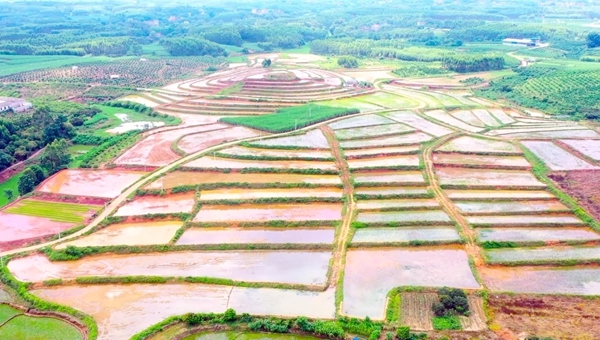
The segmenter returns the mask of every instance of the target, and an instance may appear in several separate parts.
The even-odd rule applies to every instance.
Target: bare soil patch
[[[577,171],[574,171],[555,173],[548,175],[561,189],[574,198],[590,213],[598,220],[600,220],[600,183],[597,178],[600,178],[600,170],[581,170]]]

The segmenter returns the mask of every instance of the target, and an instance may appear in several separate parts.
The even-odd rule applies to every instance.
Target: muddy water
[[[259,168],[264,169],[272,168],[279,169],[309,169],[332,170],[337,170],[336,164],[331,161],[266,161],[245,160],[222,158],[210,156],[206,156],[185,164],[186,167],[208,168],[231,169]]]
[[[402,223],[427,222],[429,223],[434,222],[440,222],[440,224],[452,222],[451,221],[450,217],[444,212],[440,210],[424,210],[420,211],[416,210],[415,211],[409,210],[411,211],[394,211],[372,212],[367,211],[365,212],[359,212],[355,221],[366,223],[385,223],[396,222],[402,224]]]
[[[362,228],[357,230],[352,240],[353,243],[377,243],[398,242],[421,241],[457,241],[461,239],[455,227],[405,227],[397,228],[385,227],[383,228]]]
[[[324,229],[315,228],[303,229],[291,229],[275,228],[265,229],[223,228],[193,228],[186,231],[177,242],[177,245],[212,244],[317,244],[329,244],[333,243],[334,237],[334,231],[332,228]]]
[[[426,183],[422,173],[418,171],[383,171],[381,172],[376,172],[354,173],[353,177],[356,183],[401,183]]]
[[[338,130],[334,131],[336,136],[339,140],[348,140],[360,138],[374,138],[386,135],[412,132],[416,131],[414,129],[403,124],[394,123],[396,124],[379,125],[377,126],[361,127]]]
[[[521,186],[527,186],[544,188],[546,185],[537,180],[533,174],[525,171],[511,170],[491,170],[481,171],[481,169],[457,168],[436,168],[436,172],[438,176],[441,185],[459,185],[482,186],[496,186],[500,187]]]
[[[387,167],[406,166],[410,166],[415,167],[419,166],[419,159],[418,155],[397,155],[399,156],[379,157],[370,158],[352,159],[348,160],[347,162],[350,169],[370,168],[375,167]]]
[[[281,137],[268,139],[264,139],[259,141],[255,141],[251,142],[251,145],[261,147],[259,146],[275,147],[279,146],[284,147],[295,146],[300,148],[323,149],[329,149],[329,145],[326,138],[320,130],[316,129],[310,131],[305,134],[285,137]]]
[[[475,225],[498,226],[543,226],[546,224],[564,224],[565,226],[580,225],[585,225],[585,223],[573,215],[549,215],[545,216],[541,215],[528,215],[523,216],[517,215],[519,216],[472,216],[466,217],[468,222]]]
[[[74,226],[74,224],[70,223],[55,222],[45,218],[20,215],[4,213],[0,212],[0,250],[5,250],[9,248],[7,243],[15,241],[25,240],[57,234]]]
[[[373,115],[368,115],[353,117],[345,119],[329,124],[330,127],[335,130],[342,129],[361,127],[396,123],[393,121],[378,115],[372,114]]]
[[[515,198],[525,198],[536,199],[553,198],[554,196],[550,193],[546,191],[538,191],[530,190],[532,191],[522,190],[447,190],[445,191],[449,198],[454,199],[475,199],[498,198],[504,198],[508,199]]]
[[[226,142],[252,137],[259,136],[260,132],[243,127],[234,127],[220,130],[198,133],[185,136],[178,142],[178,147],[185,152],[189,154],[195,152]]]
[[[252,156],[275,157],[290,158],[288,159],[303,158],[327,159],[333,157],[330,151],[326,150],[284,150],[286,149],[278,150],[270,149],[252,148],[237,146],[231,148],[220,150],[219,153],[241,156]]]
[[[568,268],[536,267],[484,267],[479,270],[481,276],[487,288],[493,291],[504,291],[520,293],[563,294],[590,295],[600,295],[600,268],[594,267],[572,267]]]
[[[478,229],[479,239],[483,241],[512,242],[541,241],[566,241],[575,240],[580,241],[585,240],[589,241],[600,240],[600,234],[593,232],[592,230],[580,228],[498,228],[496,229],[493,228],[489,229]]]
[[[130,224],[115,224],[102,229],[96,232],[73,241],[62,243],[56,246],[57,249],[62,249],[68,246],[84,247],[91,246],[141,245],[145,245],[166,244],[172,239],[176,232],[184,223],[180,221],[169,221],[167,222],[149,222]]]
[[[594,246],[588,246],[568,247],[563,247],[526,248],[510,249],[491,249],[486,252],[491,262],[496,263],[512,263],[522,261],[544,261],[567,260],[591,260],[600,259],[600,247]]]
[[[469,165],[488,166],[492,168],[495,166],[502,167],[513,167],[526,168],[531,167],[530,163],[525,158],[518,156],[492,156],[474,155],[452,154],[434,154],[433,160],[435,164],[458,165]]]
[[[115,255],[104,255],[88,257],[75,261],[50,261],[43,255],[34,255],[13,260],[7,265],[18,280],[29,282],[39,282],[54,278],[75,278],[81,276],[182,276],[227,278],[238,281],[261,282],[271,282],[313,285],[321,285],[325,283],[331,253],[324,251],[257,251],[199,252],[186,251],[186,252]]]
[[[527,212],[567,212],[571,210],[559,201],[537,201],[534,200],[530,201],[502,201],[490,202],[460,201],[454,203],[462,213],[496,213]]]
[[[508,142],[499,141],[476,138],[468,136],[461,136],[463,137],[456,138],[446,143],[438,149],[443,151],[466,152],[495,153],[508,153],[521,154],[522,152],[520,149]]]
[[[416,144],[428,141],[433,138],[429,135],[421,132],[406,134],[401,135],[370,139],[365,139],[348,141],[344,141],[340,142],[340,146],[345,149],[356,149],[372,147],[399,146]]]
[[[379,200],[364,200],[358,201],[356,207],[360,210],[366,210],[389,209],[394,208],[400,210],[408,208],[423,208],[440,207],[439,203],[434,199],[414,199],[401,199]]]
[[[175,171],[160,178],[146,187],[148,189],[169,189],[177,186],[188,185],[218,183],[303,183],[319,185],[341,185],[341,180],[339,176],[335,175],[315,175],[293,174],[277,174],[273,173],[263,174],[222,173],[208,172],[195,172]]]
[[[257,221],[262,222],[266,222],[275,220],[296,221],[332,221],[341,219],[342,203],[314,203],[312,204],[281,204],[255,205],[249,204],[232,206],[212,205],[204,205],[194,219],[195,222],[238,222],[242,221],[253,222]]]
[[[304,292],[292,290],[257,288],[244,288],[221,286],[174,284],[133,284],[129,285],[109,285],[67,286],[34,290],[34,294],[44,299],[76,308],[92,316],[97,321],[99,329],[99,340],[128,339],[135,334],[173,315],[180,315],[191,312],[200,313],[222,313],[228,308],[233,308],[239,313],[249,313],[258,315],[305,316],[313,318],[333,318],[335,313],[335,304],[334,289],[323,292]]]
[[[194,193],[187,193],[185,194],[169,195],[164,197],[146,196],[139,197],[119,208],[115,215],[116,216],[138,216],[146,214],[178,213],[189,213],[193,209],[194,203]]]
[[[600,140],[563,140],[563,142],[581,153],[597,161],[600,161]]]
[[[374,148],[366,149],[347,150],[343,153],[348,157],[361,156],[373,155],[372,156],[380,155],[393,154],[397,154],[413,152],[419,150],[419,145],[409,145],[411,146],[395,147]]]
[[[363,317],[368,316],[374,319],[383,319],[385,314],[386,295],[393,288],[403,286],[413,286],[436,287],[445,286],[463,288],[478,288],[479,286],[470,269],[466,252],[458,247],[427,247],[425,248],[388,249],[349,250],[347,254],[343,289],[344,290],[343,313],[350,316]]]
[[[454,131],[445,127],[431,122],[419,116],[412,112],[408,111],[403,112],[396,112],[388,113],[384,114],[384,115],[393,119],[400,122],[404,123],[417,129],[425,132],[434,136],[439,137],[447,135]]]
[[[365,187],[360,187],[355,189],[355,194],[358,195],[362,194],[367,195],[380,195],[384,196],[399,195],[423,195],[428,193],[427,189],[423,187],[371,187],[373,188]]]
[[[95,197],[112,198],[116,197],[126,188],[138,180],[147,173],[142,172],[114,170],[77,170],[71,169],[61,171],[46,181],[38,190],[44,192],[71,195],[79,195]]]
[[[292,198],[306,198],[310,197],[331,198],[341,198],[343,194],[342,188],[295,188],[293,189],[227,189],[205,190],[201,191],[200,201],[221,200],[225,199],[234,200],[269,198],[283,198],[287,197]]]

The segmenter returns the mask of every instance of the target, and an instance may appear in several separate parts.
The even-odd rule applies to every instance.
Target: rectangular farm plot
[[[560,227],[577,226],[582,226],[587,225],[575,216],[568,214],[564,215],[525,215],[491,216],[468,216],[467,221],[474,226],[495,227],[539,227],[547,227],[556,226]]]
[[[408,145],[410,146],[390,147],[379,148],[357,149],[353,149],[344,151],[345,156],[350,159],[367,157],[374,156],[381,156],[401,154],[415,154],[419,152],[420,148],[418,145]]]
[[[412,198],[408,199],[398,199],[376,200],[359,200],[356,205],[357,210],[406,210],[413,209],[411,210],[426,209],[431,209],[440,208],[439,203],[434,199],[415,199]]]
[[[496,156],[476,155],[454,154],[434,154],[433,158],[434,164],[442,166],[450,166],[459,167],[463,166],[468,167],[476,167],[494,169],[526,169],[531,167],[530,163],[524,158],[520,156]]]
[[[135,198],[132,202],[127,203],[118,209],[114,216],[139,216],[149,214],[166,214],[187,213],[191,212],[195,204],[194,193],[185,193],[187,194],[182,194],[163,196],[144,196]]]
[[[487,126],[490,127],[498,127],[502,125],[487,111],[482,109],[475,109],[471,111],[475,117],[476,117]]]
[[[78,224],[82,224],[101,208],[101,206],[95,205],[87,205],[68,203],[57,202],[37,200],[28,198],[19,201],[4,210],[5,213],[36,217],[47,218],[55,222],[60,222]]]
[[[560,140],[564,143],[582,154],[591,158],[597,161],[600,161],[600,140]]]
[[[530,242],[555,242],[578,241],[596,241],[600,240],[600,234],[596,233],[591,230],[582,228],[499,228],[492,228],[488,229],[478,229],[478,239],[483,242],[513,242],[517,243]]]
[[[13,260],[7,264],[17,279],[27,282],[39,282],[54,278],[68,279],[83,276],[92,276],[111,277],[116,276],[211,277],[250,282],[270,282],[312,285],[325,285],[331,252],[327,251],[215,251],[211,252],[185,251],[186,252],[113,255],[103,255],[83,258],[75,261],[49,261],[45,255],[34,255]]]
[[[343,195],[343,190],[340,188],[304,188],[282,189],[275,189],[271,188],[263,189],[243,189],[223,188],[225,189],[207,190],[202,190],[200,196],[200,202],[219,200],[245,200],[258,199],[281,198],[337,198],[341,199]]]
[[[370,139],[365,139],[346,141],[341,141],[340,146],[345,149],[349,149],[372,148],[390,146],[403,146],[408,145],[419,144],[430,140],[433,138],[429,135],[421,132],[416,132],[418,133],[413,133],[400,135],[396,135],[378,138]]]
[[[411,330],[418,331],[430,331],[434,330],[432,319],[435,316],[432,309],[434,303],[439,301],[437,293],[402,293],[401,298],[402,304],[400,314],[400,324],[409,326]],[[461,322],[462,330],[467,331],[481,331],[487,329],[485,312],[483,306],[483,298],[476,296],[468,296],[468,301],[471,313],[469,317],[459,316]]]
[[[553,195],[547,191],[533,190],[446,190],[445,192],[450,199],[457,200],[493,200],[500,199],[523,200],[529,200],[556,199]]]
[[[335,221],[341,219],[342,204],[335,203],[313,204],[283,204],[253,205],[249,204],[232,206],[228,205],[204,205],[194,219],[194,222],[213,223],[254,222],[284,221]]]
[[[356,220],[359,223],[378,225],[387,225],[391,224],[404,225],[425,225],[448,224],[452,223],[452,221],[448,215],[442,210],[411,210],[407,211],[381,211],[377,212],[367,211],[362,211],[358,213]]]
[[[596,261],[600,260],[600,247],[596,246],[586,247],[545,247],[541,248],[495,249],[487,250],[486,255],[490,264],[505,264],[550,263],[558,261],[565,261],[569,260],[580,261]]]
[[[341,178],[337,175],[313,175],[301,174],[267,173],[256,174],[254,173],[232,173],[210,172],[182,171],[171,172],[148,185],[145,189],[169,189],[180,186],[189,185],[212,185],[221,184],[228,185],[234,183],[243,183],[266,184],[276,183],[287,184],[306,184],[328,186],[341,186]]]
[[[548,141],[523,141],[522,144],[534,153],[551,169],[556,171],[569,170],[600,169],[600,167],[595,166],[563,149],[552,142]]]
[[[379,197],[383,198],[388,197],[423,197],[430,196],[429,191],[424,187],[359,187],[354,190],[355,195],[363,195],[373,197]]]
[[[429,117],[456,128],[470,132],[476,133],[485,130],[481,127],[478,127],[470,125],[462,121],[457,119],[444,111],[440,110],[436,110],[432,111],[428,111],[424,113]]]
[[[532,173],[524,171],[508,170],[487,170],[463,168],[438,167],[435,170],[442,186],[461,186],[477,188],[488,187],[508,188],[513,187],[524,188],[522,187],[533,188],[544,188],[547,186],[536,179]]]
[[[470,125],[478,127],[485,127],[485,124],[474,115],[471,111],[465,110],[458,110],[460,111],[455,111],[450,113],[453,117],[458,119]]]
[[[489,112],[498,120],[503,124],[510,124],[515,122],[516,121],[502,110],[500,109],[488,109]]]
[[[415,130],[405,125],[396,123],[394,124],[381,125],[375,126],[363,127],[351,128],[336,130],[335,133],[336,137],[340,140],[345,140],[360,139],[378,137],[386,135],[404,134],[405,133],[414,132]]]
[[[508,142],[485,139],[468,136],[460,136],[462,137],[454,138],[437,149],[439,151],[446,152],[469,153],[496,154],[513,154],[517,155],[523,153],[520,149],[514,145]]]
[[[146,172],[114,170],[83,170],[69,169],[60,171],[60,172],[43,182],[37,191],[64,195],[85,196],[107,198],[115,198],[125,189],[137,181],[146,174]]]
[[[62,250],[68,246],[83,247],[96,247],[126,245],[138,246],[143,245],[167,244],[174,236],[177,231],[184,223],[180,221],[169,221],[165,222],[150,222],[127,224],[114,224],[97,231],[91,234],[78,239],[60,244],[55,247]]]
[[[402,286],[440,287],[444,286],[462,288],[480,288],[470,269],[466,252],[462,249],[426,248],[413,248],[415,249],[355,250],[349,250],[347,254],[343,288],[344,292],[343,313],[350,316],[362,318],[368,316],[379,321],[384,318],[387,295],[391,289]]]
[[[45,237],[57,234],[73,227],[75,223],[53,221],[49,218],[38,217],[0,212],[0,251],[17,248],[21,245]]]
[[[125,165],[129,164],[155,166],[164,166],[182,157],[172,150],[171,146],[175,141],[184,136],[190,134],[225,129],[228,125],[220,124],[209,124],[204,125],[166,131],[149,135],[144,139],[133,146],[115,160],[115,164]]]
[[[563,139],[576,138],[600,138],[600,134],[593,130],[587,129],[579,129],[577,130],[570,130],[548,131],[526,132],[514,132],[510,134],[506,135],[502,135],[499,137],[514,139],[530,139],[534,138],[539,139],[554,139],[559,138]]]
[[[200,151],[207,148],[226,142],[259,136],[260,132],[243,127],[232,127],[228,128],[209,132],[196,133],[185,136],[178,142],[177,146],[183,151],[188,154]]]
[[[348,167],[352,170],[375,168],[419,168],[419,155],[398,155],[396,156],[379,157],[369,158],[351,159],[347,161]]]
[[[425,180],[422,173],[418,171],[382,171],[378,172],[353,173],[354,182],[358,185],[363,185],[384,184],[387,186],[394,184],[414,185],[425,184]]]
[[[357,229],[352,241],[353,244],[380,244],[407,243],[416,241],[431,242],[452,242],[461,240],[456,228],[452,227],[403,227],[399,228],[389,227],[384,227],[380,228],[363,228]]]
[[[177,241],[176,245],[208,245],[231,244],[332,244],[334,240],[334,234],[335,232],[333,228],[314,228],[302,229],[296,228],[292,229],[276,228],[263,229],[249,228],[192,228],[185,231],[181,238]]]
[[[209,156],[205,156],[185,164],[185,167],[202,168],[211,169],[209,168],[226,169],[247,169],[251,168],[260,169],[313,169],[337,171],[337,167],[334,162],[318,161],[279,161],[257,160],[244,160],[229,158],[224,158]]]
[[[454,202],[460,212],[466,215],[491,214],[500,214],[545,213],[568,212],[571,210],[558,200],[544,200],[540,201],[491,201],[487,202],[467,201],[462,201]]]
[[[391,120],[381,116],[373,114],[368,114],[344,119],[328,124],[330,128],[334,130],[354,128],[380,125],[391,124],[396,123]]]
[[[446,127],[433,123],[422,117],[412,112],[405,111],[401,112],[386,113],[382,115],[396,121],[403,123],[416,129],[432,135],[437,137],[441,137],[453,133],[454,131]]]
[[[541,294],[564,294],[587,295],[600,295],[600,268],[584,268],[580,267],[570,268],[523,267],[482,267],[479,271],[482,278],[489,290],[494,291]]]
[[[268,148],[279,147],[285,148],[294,147],[305,149],[329,149],[329,145],[327,140],[321,131],[317,129],[311,130],[304,134],[282,137],[273,138],[250,142],[250,145],[258,147]]]
[[[239,146],[235,146],[230,148],[219,150],[218,154],[228,155],[233,156],[230,158],[235,158],[235,156],[247,157],[266,158],[293,159],[301,159],[306,158],[323,160],[332,159],[334,158],[329,150],[297,150],[275,149],[270,149],[252,148]]]

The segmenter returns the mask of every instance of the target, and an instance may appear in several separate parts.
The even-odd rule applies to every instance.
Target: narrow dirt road
[[[342,219],[342,224],[338,235],[337,236],[336,243],[333,255],[333,260],[331,272],[328,283],[328,288],[336,287],[340,278],[344,265],[344,261],[347,249],[347,241],[350,231],[350,226],[355,207],[355,203],[353,195],[353,188],[350,171],[344,158],[341,153],[339,143],[335,137],[334,132],[330,127],[323,125],[320,129],[328,140],[332,153],[341,172],[341,177],[345,195],[347,200],[345,213]]]

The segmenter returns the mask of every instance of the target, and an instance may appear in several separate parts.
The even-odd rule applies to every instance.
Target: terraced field
[[[351,87],[351,78],[338,72],[302,67],[288,68],[284,62],[272,68],[238,66],[135,95],[129,99],[152,104],[157,111],[182,118],[182,125],[146,131],[143,139],[99,170],[67,169],[48,179],[32,195],[0,211],[0,251],[3,256],[26,250],[22,257],[6,259],[9,272],[19,281],[30,283],[33,295],[79,309],[93,316],[99,326],[99,339],[125,339],[170,316],[194,312],[221,313],[230,308],[257,315],[327,319],[345,316],[385,321],[387,325],[408,324],[414,330],[432,331],[433,288],[447,286],[469,290],[470,317],[460,318],[461,327],[475,338],[488,331],[481,291],[551,294],[598,295],[600,225],[546,176],[599,168],[598,131],[576,122],[554,120],[537,111],[504,108],[499,104],[474,98],[469,91],[416,89],[400,82]],[[82,223],[88,226],[53,243],[22,249],[26,244],[45,241]],[[313,121],[311,108],[333,107],[332,112],[344,112]],[[387,297],[391,291],[402,291],[399,305]],[[283,111],[286,122],[272,119]],[[251,121],[254,128],[240,126]],[[31,252],[45,246],[45,252]]]

